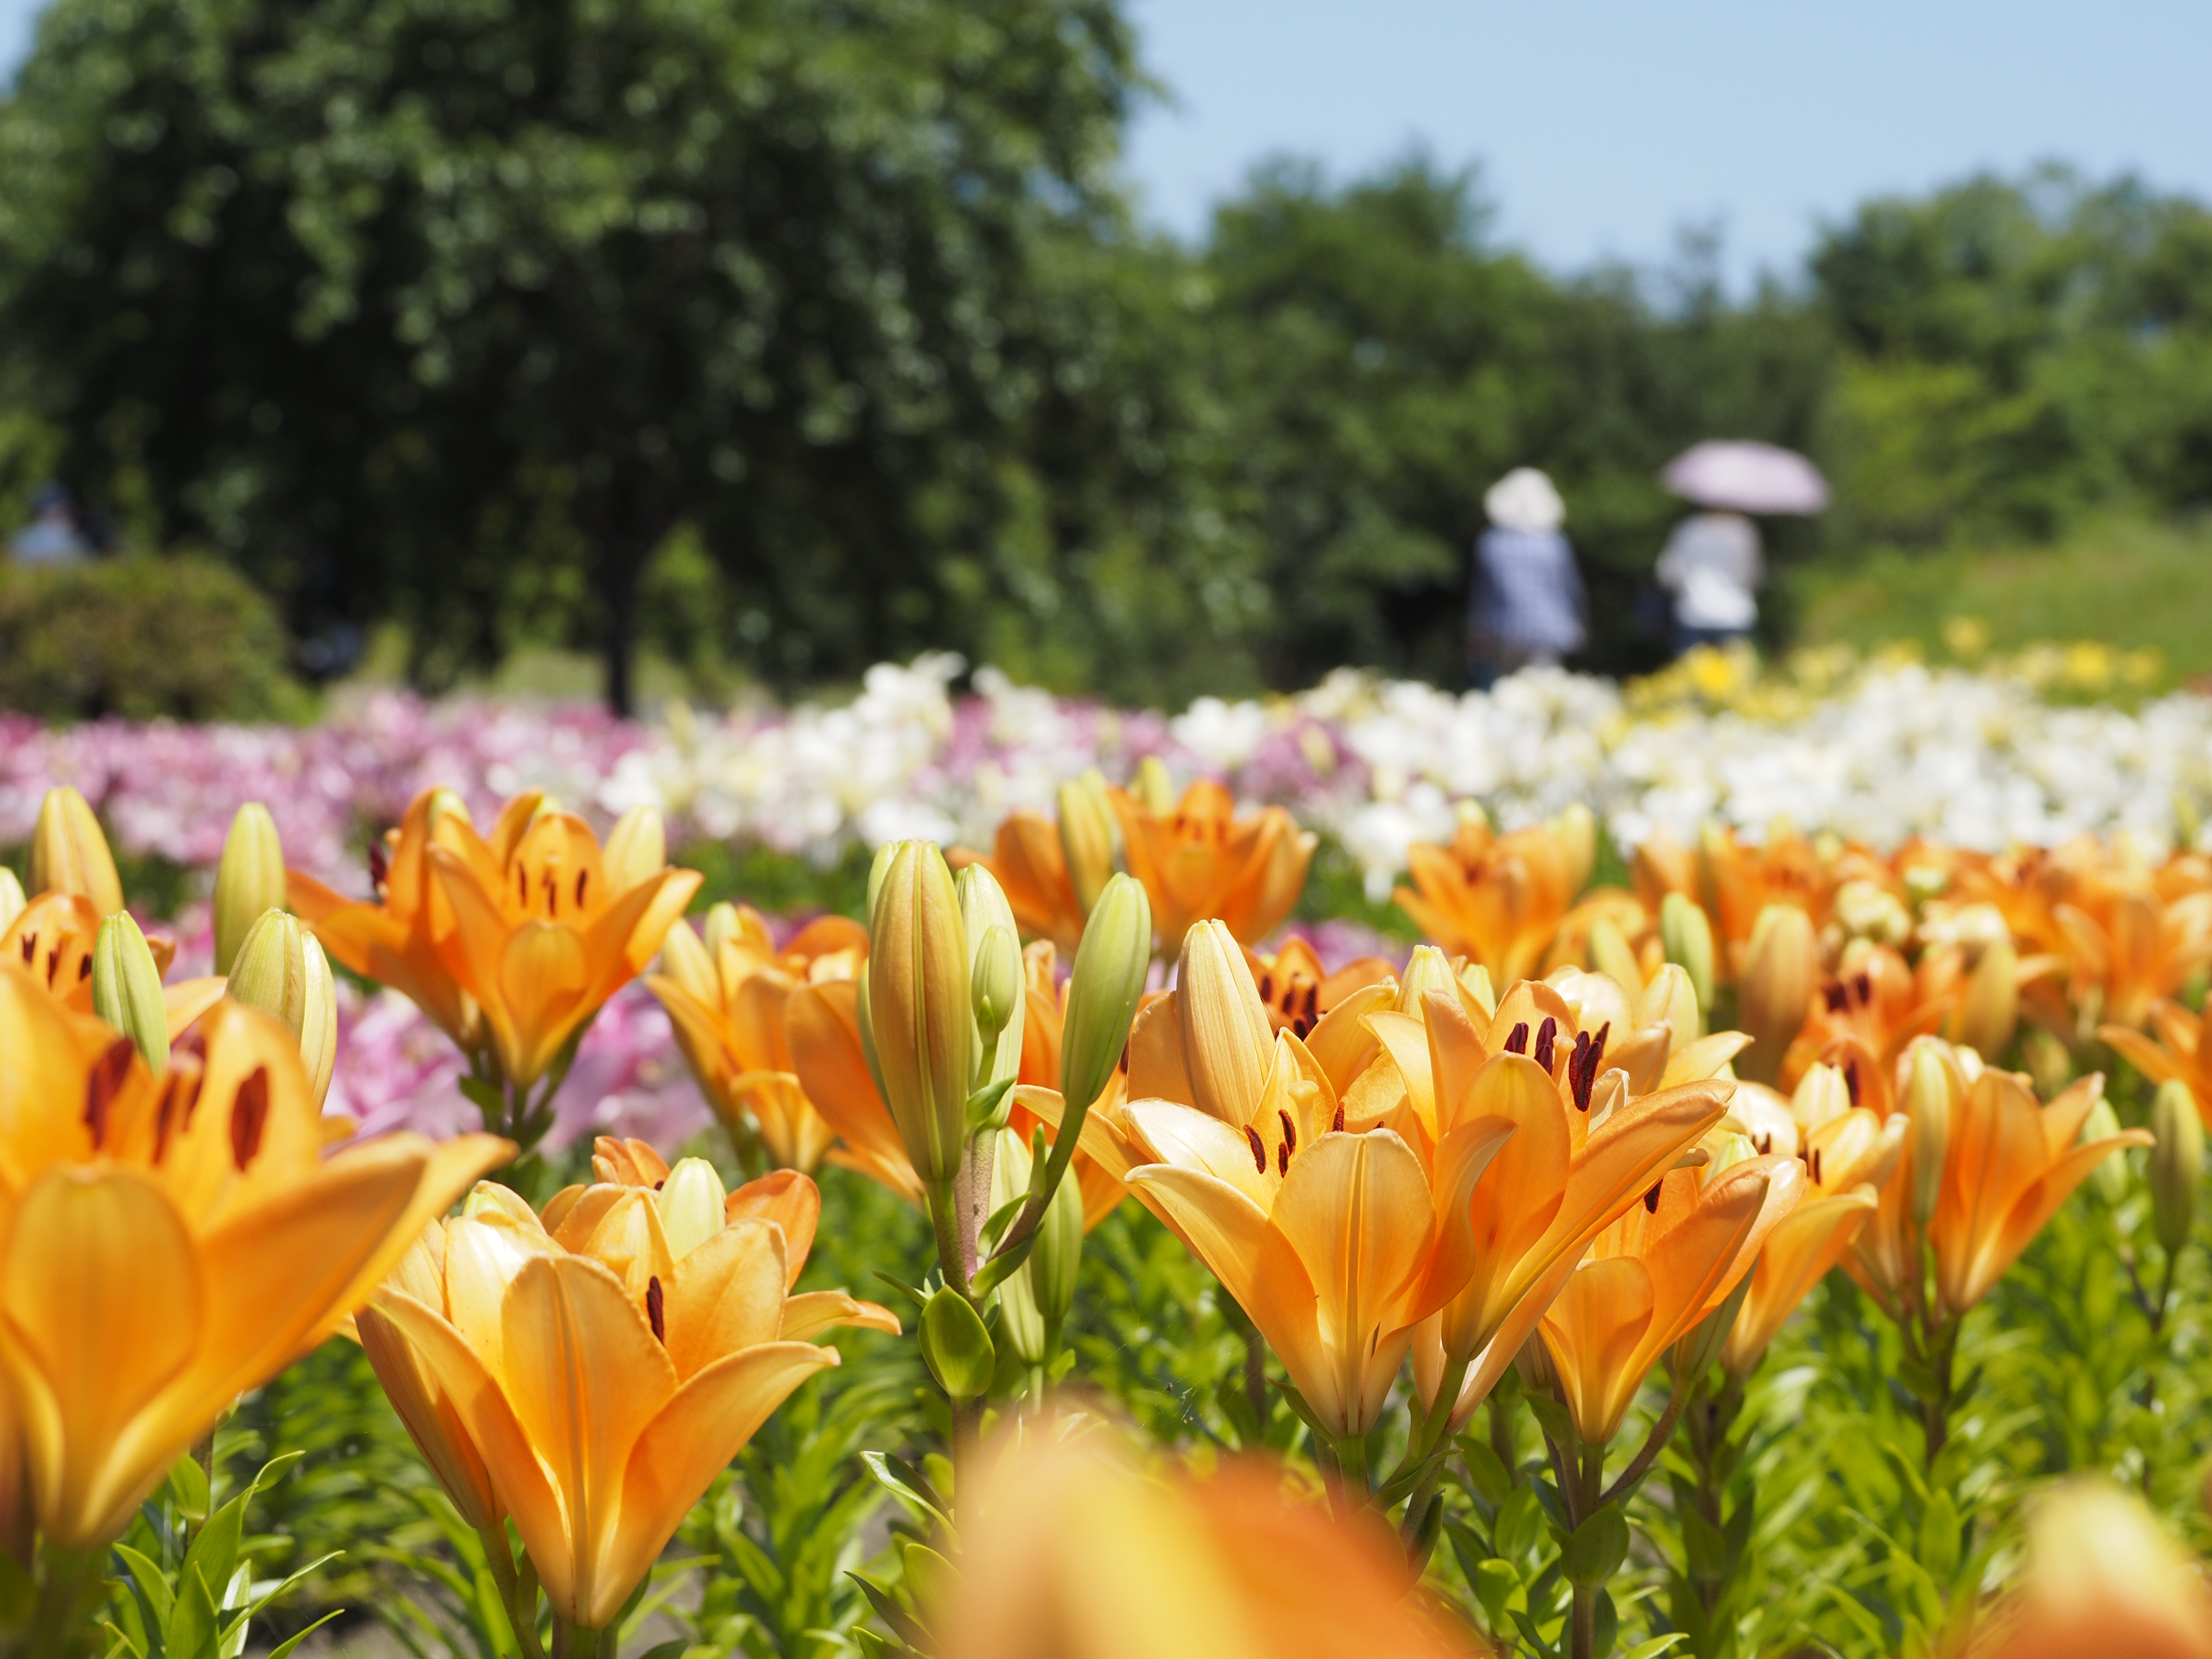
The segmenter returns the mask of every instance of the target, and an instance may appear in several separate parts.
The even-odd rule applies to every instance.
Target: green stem
[[[969,1277],[959,1232],[959,1222],[954,1183],[947,1182],[931,1188],[926,1196],[933,1226],[939,1267],[945,1283],[964,1296],[968,1295]]]
[[[1358,1435],[1346,1435],[1334,1439],[1335,1460],[1340,1471],[1340,1513],[1347,1517],[1369,1505],[1370,1498],[1367,1449],[1364,1437]]]
[[[1632,1495],[1674,1432],[1692,1392],[1686,1378],[1678,1375],[1666,1406],[1648,1435],[1645,1443],[1610,1489],[1602,1492],[1602,1502],[1624,1501]]]
[[[1603,1445],[1582,1445],[1574,1498],[1570,1504],[1571,1517],[1577,1530],[1603,1504]],[[1601,1586],[1593,1582],[1577,1582],[1574,1584],[1571,1625],[1571,1659],[1595,1659],[1595,1606]]]
[[[975,1488],[976,1464],[987,1401],[981,1399],[951,1401],[954,1482],[952,1498],[956,1516],[964,1515],[964,1507]]]
[[[536,1585],[532,1582],[526,1601],[502,1520],[477,1530],[490,1571],[501,1593],[502,1607],[518,1644],[526,1659],[544,1659],[536,1620]]]
[[[19,1645],[0,1650],[23,1659],[58,1659],[88,1650],[82,1639],[89,1635],[90,1617],[99,1607],[108,1555],[105,1547],[70,1551],[49,1547],[41,1552],[37,1597],[30,1624]]]

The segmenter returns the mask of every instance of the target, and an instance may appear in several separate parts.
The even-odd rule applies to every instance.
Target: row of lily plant
[[[0,879],[0,1358],[6,1363],[0,1638],[9,1653],[234,1654],[270,1594],[239,1566],[246,1500],[216,1505],[209,1436],[231,1403],[321,1340],[358,1341],[436,1480],[479,1537],[517,1652],[611,1656],[654,1563],[705,1488],[793,1390],[837,1359],[831,1329],[912,1330],[939,1396],[940,1455],[870,1460],[904,1513],[864,1650],[983,1656],[1220,1650],[1297,1654],[1610,1651],[1633,1497],[1679,1435],[1703,1522],[1719,1534],[1747,1376],[1811,1286],[1840,1267],[1897,1326],[1934,1475],[1961,1394],[1952,1375],[1960,1327],[2076,1186],[2124,1147],[2146,1146],[2168,1261],[2186,1237],[2201,1165],[2199,1030],[2173,1000],[2212,956],[2212,876],[2186,857],[2149,868],[2122,845],[1995,857],[1711,835],[1694,853],[1648,841],[1629,889],[1588,890],[1596,833],[1586,811],[1505,836],[1470,812],[1449,845],[1419,848],[1401,903],[1437,943],[1328,970],[1299,944],[1259,954],[1301,891],[1315,841],[1279,808],[1241,814],[1218,785],[1173,795],[1156,769],[1123,791],[1089,775],[1060,790],[1055,816],[1014,814],[986,854],[895,842],[875,859],[862,922],[824,918],[787,939],[734,906],[684,921],[700,878],[668,866],[659,817],[636,808],[608,835],[527,793],[483,830],[452,793],[427,791],[371,849],[372,898],[352,900],[286,866],[272,818],[248,806],[230,828],[215,881],[216,976],[165,983],[172,949],[132,921],[100,824],[71,790],[46,797],[22,888]],[[1217,1275],[1249,1332],[1254,1413],[1285,1401],[1326,1503],[1301,1503],[1297,1471],[1251,1464],[1192,1481],[1181,1448],[1139,1445],[1082,1387],[1063,1345],[1085,1231],[1133,1199]],[[538,1150],[558,1085],[597,1010],[642,974],[752,1177],[732,1190],[707,1160],[603,1139],[586,1183],[563,1186]],[[411,997],[460,1050],[482,1133],[360,1139],[320,1110],[337,1039],[332,960]],[[2143,1515],[2087,1491],[2044,1526],[2047,1558],[2125,1553],[2136,1571],[2026,1578],[2002,1628],[2055,1651],[2123,1613],[2203,1635],[2203,1592]],[[927,1213],[934,1260],[883,1265],[897,1311],[835,1290],[794,1293],[821,1212],[811,1171],[829,1159],[860,1170]],[[2094,1073],[2059,1085],[2076,1050],[2101,1039],[2164,1075],[2149,1131],[2120,1129]],[[1726,1552],[1691,1561],[1671,1645],[1729,1605]],[[1464,1597],[1430,1571],[1447,1535]]]

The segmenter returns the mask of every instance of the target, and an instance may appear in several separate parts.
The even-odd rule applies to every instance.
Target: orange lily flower
[[[2140,1029],[2147,1023],[2154,1001],[2176,997],[2188,980],[2212,957],[2212,892],[2198,892],[2166,902],[2147,879],[2101,878],[2081,884],[2074,902],[2060,903],[2053,911],[2066,942],[2070,967],[2069,994],[2075,1008],[2092,1019],[2100,1013],[2112,1024]]]
[[[682,918],[672,923],[662,948],[663,970],[645,981],[669,1014],[679,1048],[708,1103],[740,1141],[755,1133],[779,1167],[812,1172],[828,1153],[836,1133],[812,1106],[797,1075],[786,1032],[786,1003],[799,984],[855,979],[867,953],[866,929],[842,916],[823,916],[807,925],[779,951],[763,919],[749,907],[735,907],[708,934],[718,947],[712,955]]]
[[[2134,1065],[2154,1085],[2177,1079],[2187,1085],[2201,1119],[2212,1127],[2212,999],[2201,1016],[2193,1014],[2183,1005],[2161,998],[2150,1006],[2148,1023],[2156,1040],[2127,1026],[2108,1024],[2099,1027],[2097,1036]]]
[[[1787,903],[1808,912],[1817,928],[1826,921],[1832,899],[1840,882],[1838,872],[1812,842],[1783,820],[1776,822],[1760,844],[1746,843],[1733,830],[1709,823],[1701,836],[1700,854],[1710,896],[1708,908],[1731,971],[1751,938],[1760,914],[1771,903]]]
[[[0,1341],[34,1514],[49,1544],[75,1550],[102,1545],[122,1533],[147,1494],[240,1393],[258,1385],[336,1330],[386,1276],[428,1218],[443,1212],[468,1182],[512,1155],[508,1143],[475,1134],[440,1144],[405,1133],[325,1155],[325,1130],[290,1029],[259,1012],[225,1000],[209,1009],[160,1079],[150,1076],[127,1037],[58,1006],[20,965],[0,963],[0,1203],[11,1219],[0,1265]]]
[[[1247,960],[1260,997],[1276,1030],[1288,1030],[1301,1038],[1309,1036],[1320,1020],[1356,991],[1395,978],[1394,967],[1387,959],[1374,956],[1356,958],[1332,974],[1325,971],[1316,952],[1306,939],[1295,936],[1285,939],[1273,956],[1262,956],[1247,947]]]
[[[860,1030],[857,983],[851,981],[828,981],[796,987],[785,1001],[785,1025],[793,1071],[808,1101],[842,1143],[827,1152],[827,1161],[860,1172],[908,1202],[921,1206],[925,1191],[869,1067]]]
[[[1546,972],[1568,965],[1607,974],[1631,996],[1638,994],[1667,959],[1656,915],[1635,895],[1624,888],[1607,886],[1591,890],[1565,915],[1543,960]]]
[[[2015,1074],[1981,1067],[1954,1104],[1942,1192],[1928,1234],[1935,1254],[1936,1285],[1945,1307],[1960,1315],[1982,1300],[2078,1184],[2107,1154],[2124,1146],[2151,1145],[2149,1133],[2139,1129],[2081,1144],[2081,1128],[2104,1091],[2101,1073],[2081,1078],[2047,1104],[2039,1104],[2026,1078]]]
[[[1884,1066],[1890,1066],[1912,1038],[1936,1030],[1966,990],[1965,981],[1952,980],[1931,995],[1899,953],[1886,946],[1858,945],[1846,952],[1838,971],[1822,981],[1802,1026],[1783,1060],[1778,1083],[1791,1089],[1810,1065],[1838,1038],[1854,1038]]]
[[[1285,810],[1273,805],[1239,818],[1228,788],[1215,781],[1201,780],[1190,785],[1172,812],[1158,813],[1123,789],[1109,789],[1109,799],[1121,826],[1127,871],[1145,887],[1164,954],[1178,952],[1187,930],[1200,920],[1219,919],[1241,942],[1254,943],[1268,935],[1288,915],[1303,889],[1317,837],[1299,829]]]
[[[1451,1420],[1462,1424],[1498,1380],[1592,1240],[1723,1117],[1734,1083],[1716,1079],[1745,1039],[1727,1032],[1675,1046],[1672,1022],[1658,1011],[1687,985],[1676,968],[1662,973],[1632,1008],[1605,976],[1571,971],[1564,987],[1525,981],[1510,988],[1488,1020],[1478,1023],[1462,1001],[1432,992],[1422,997],[1418,1017],[1393,1012],[1368,1017],[1384,1052],[1349,1091],[1358,1106],[1394,1099],[1393,1112],[1424,1122],[1455,1099],[1512,1117],[1519,1127],[1470,1197],[1475,1262],[1466,1284],[1422,1333],[1414,1352],[1416,1385],[1431,1407],[1444,1386],[1455,1387]]]
[[[1418,843],[1407,849],[1413,889],[1395,889],[1394,900],[1426,935],[1448,951],[1479,963],[1501,985],[1534,972],[1565,919],[1579,887],[1572,840],[1550,825],[1536,825],[1499,837],[1479,811],[1465,811],[1451,843],[1443,847]]]
[[[505,1189],[481,1186],[462,1217],[431,1224],[410,1261],[361,1316],[365,1347],[441,1479],[453,1462],[467,1469],[455,1499],[511,1516],[556,1619],[571,1629],[600,1631],[614,1621],[698,1496],[782,1401],[808,1376],[839,1358],[809,1339],[835,1324],[897,1331],[888,1311],[836,1292],[790,1297],[819,1208],[811,1181],[787,1170],[726,1195],[710,1166],[696,1158],[659,1177],[661,1188],[605,1182],[563,1190],[538,1215]],[[634,1166],[640,1154],[630,1146],[611,1155]]]
[[[1282,1471],[1256,1461],[1233,1463],[1201,1480],[1173,1467],[1152,1474],[1102,1431],[1073,1434],[1051,1425],[1001,1453],[977,1505],[978,1521],[963,1523],[963,1565],[945,1606],[921,1608],[944,1652],[971,1659],[1346,1659],[1384,1653],[1399,1659],[1471,1659],[1478,1645],[1410,1594],[1402,1551],[1372,1520],[1345,1522],[1286,1497]],[[1285,1571],[1298,1563],[1327,1563],[1326,1571]]]
[[[483,1042],[481,1012],[451,967],[456,925],[451,905],[428,861],[433,842],[458,846],[460,827],[468,822],[466,809],[449,789],[422,791],[410,805],[399,825],[370,845],[370,863],[375,902],[354,902],[298,871],[286,871],[287,899],[291,909],[310,927],[330,955],[349,969],[404,994],[465,1052],[476,1053]]]
[[[1605,1445],[1615,1436],[1644,1378],[1657,1360],[1723,1304],[1754,1263],[1765,1239],[1796,1206],[1804,1185],[1803,1170],[1794,1159],[1778,1154],[1746,1158],[1705,1182],[1698,1170],[1679,1170],[1662,1177],[1593,1240],[1587,1257],[1569,1276],[1537,1328],[1579,1438],[1590,1445]]]
[[[76,1012],[88,1015],[93,1012],[92,957],[101,921],[93,900],[78,892],[52,890],[31,900],[0,934],[0,962],[18,963],[61,1004]],[[169,1039],[176,1042],[223,994],[226,981],[222,976],[204,976],[163,985],[163,994]],[[165,976],[177,953],[173,939],[150,934],[146,940],[157,969]]]
[[[1869,1109],[1848,1107],[1841,1073],[1816,1064],[1790,1103],[1756,1085],[1741,1085],[1731,1105],[1729,1125],[1749,1119],[1742,1131],[1761,1153],[1796,1158],[1804,1165],[1807,1184],[1801,1200],[1768,1236],[1759,1255],[1752,1282],[1719,1358],[1723,1367],[1736,1376],[1748,1376],[1798,1304],[1843,1258],[1861,1229],[1879,1209],[1879,1194],[1901,1157],[1906,1120],[1894,1114],[1886,1122]]]

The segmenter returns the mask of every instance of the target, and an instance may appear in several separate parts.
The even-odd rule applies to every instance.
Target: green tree
[[[648,559],[681,523],[696,522],[741,602],[766,618],[751,631],[763,672],[818,676],[918,639],[961,636],[970,580],[944,554],[1008,534],[1007,453],[1054,390],[1063,338],[1036,310],[1040,260],[1115,211],[1108,180],[1132,79],[1129,34],[1110,0],[57,0],[0,123],[0,330],[25,355],[73,481],[136,508],[149,538],[212,542],[283,597],[296,625],[402,618],[426,678],[494,657],[530,618],[587,613],[617,707],[628,706],[641,583]]]

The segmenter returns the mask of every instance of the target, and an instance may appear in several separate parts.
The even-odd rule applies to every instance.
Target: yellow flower
[[[945,1604],[921,1609],[945,1652],[969,1659],[1342,1659],[1387,1653],[1395,1659],[1443,1659],[1480,1651],[1467,1633],[1423,1606],[1394,1539],[1373,1522],[1341,1522],[1285,1496],[1283,1474],[1261,1462],[1234,1463],[1202,1480],[1176,1470],[1148,1475],[1102,1431],[1050,1427],[1002,1450],[977,1504],[978,1521],[963,1523],[963,1565]]]
[[[31,900],[0,933],[0,962],[20,965],[46,993],[75,1012],[93,1012],[93,955],[101,921],[94,901],[78,892],[50,891]],[[226,981],[219,976],[204,976],[163,985],[163,997],[169,1040],[177,1041],[223,994]],[[157,969],[165,975],[177,951],[174,940],[152,934],[146,941]]]
[[[1579,890],[1573,844],[1551,825],[1535,826],[1498,837],[1479,812],[1468,812],[1449,846],[1413,845],[1406,856],[1414,890],[1397,889],[1394,899],[1424,933],[1449,952],[1478,962],[1500,985],[1536,971]]]
[[[778,1166],[811,1172],[822,1164],[836,1133],[810,1102],[796,1073],[786,1030],[786,1003],[800,984],[854,979],[866,957],[866,931],[845,917],[824,916],[804,927],[781,951],[775,947],[763,919],[749,907],[717,906],[707,946],[680,918],[671,927],[662,950],[663,970],[645,981],[669,1013],[679,1048],[705,1097],[736,1135],[744,1136],[746,1117]]]
[[[258,1385],[333,1332],[389,1272],[428,1219],[442,1212],[468,1182],[511,1155],[509,1144],[477,1134],[440,1144],[405,1133],[324,1157],[325,1133],[292,1032],[266,1015],[226,1000],[211,1007],[156,1080],[125,1037],[58,1006],[19,965],[0,969],[0,1200],[7,1240],[0,1264],[0,1340],[39,1524],[51,1544],[76,1549],[118,1536],[149,1492],[240,1392]]]
[[[1176,953],[1188,928],[1200,920],[1219,920],[1240,942],[1255,943],[1273,931],[1297,902],[1318,838],[1299,830],[1285,810],[1273,805],[1239,818],[1231,793],[1217,781],[1201,780],[1190,785],[1172,812],[1158,812],[1124,790],[1109,792],[1121,827],[1127,872],[1144,885],[1163,952]]]
[[[1766,1237],[1795,1206],[1803,1186],[1803,1171],[1795,1160],[1774,1153],[1736,1162],[1708,1182],[1693,1169],[1666,1175],[1600,1234],[1544,1316],[1538,1328],[1577,1434],[1586,1443],[1602,1445],[1612,1440],[1644,1378],[1657,1359],[1723,1304],[1753,1263]]]
[[[465,1511],[491,1506],[512,1518],[556,1616],[570,1627],[599,1631],[613,1621],[700,1494],[793,1389],[839,1356],[808,1340],[834,1324],[896,1331],[887,1311],[835,1291],[788,1296],[811,1239],[819,1199],[805,1177],[787,1170],[724,1196],[709,1165],[690,1159],[650,1186],[605,1182],[563,1190],[538,1215],[505,1189],[481,1186],[463,1216],[432,1225],[417,1252],[361,1316],[365,1346],[426,1455]],[[601,1144],[611,1167],[650,1173],[635,1147]]]

